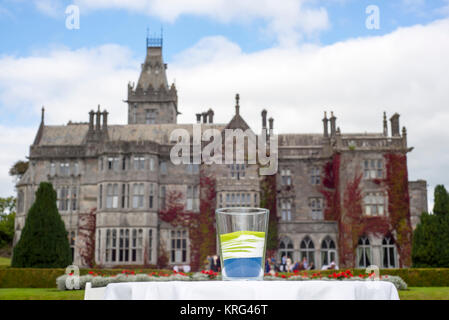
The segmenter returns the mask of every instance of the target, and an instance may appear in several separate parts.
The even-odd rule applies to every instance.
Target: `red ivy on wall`
[[[325,220],[331,220],[338,221],[340,217],[340,205],[339,182],[339,174],[341,158],[340,154],[335,154],[330,162],[326,163],[324,167],[324,174],[322,178],[322,187],[320,191],[323,195],[325,199],[326,207],[324,213]]]
[[[89,213],[79,214],[78,233],[78,239],[83,245],[79,247],[79,254],[82,260],[82,264],[90,267],[95,267],[95,245],[96,239],[95,235],[96,227],[96,208],[93,208]]]
[[[343,200],[343,206],[340,205],[339,180],[340,157],[337,153],[324,167],[323,185],[320,191],[326,199],[325,220],[337,221],[339,228],[339,246],[340,266],[345,267],[352,267],[355,262],[355,253],[359,238],[369,233],[382,236],[395,234],[398,251],[400,258],[399,262],[400,266],[409,266],[411,262],[411,242],[412,230],[410,222],[410,216],[407,167],[406,156],[401,154],[388,154],[384,155],[386,162],[386,179],[377,179],[373,182],[379,185],[386,185],[388,194],[388,217],[367,217],[363,215],[362,192],[360,186],[362,175],[358,175],[344,187]]]
[[[385,180],[387,187],[388,196],[389,200],[388,207],[390,222],[392,229],[396,231],[395,235],[398,252],[400,257],[399,262],[400,267],[411,265],[411,258],[412,230],[410,216],[410,202],[408,184],[407,157],[402,154],[385,154],[387,175]]]
[[[200,172],[200,213],[196,215],[196,219],[192,220],[193,224],[192,224],[190,233],[191,247],[191,262],[193,270],[198,270],[202,268],[208,255],[212,255],[216,253],[216,239],[215,220],[216,198],[216,181],[214,177],[206,174],[204,169],[202,168]]]
[[[353,266],[355,259],[355,252],[354,248],[356,247],[359,236],[363,234],[362,209],[362,195],[360,187],[360,184],[362,177],[361,173],[351,181],[348,182],[344,191],[343,202],[343,208],[341,213],[341,217],[339,221],[339,235],[340,257],[340,265],[344,267]]]
[[[191,268],[195,271],[201,269],[205,260],[208,255],[212,255],[216,253],[215,209],[216,207],[216,182],[214,177],[207,174],[203,168],[200,169],[200,213],[185,212],[184,196],[181,192],[172,190],[167,193],[166,210],[159,210],[159,218],[163,221],[170,223],[173,227],[183,227],[188,228],[189,232],[190,246],[190,262]]]

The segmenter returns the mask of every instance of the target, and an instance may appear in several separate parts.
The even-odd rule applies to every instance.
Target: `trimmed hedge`
[[[449,268],[406,268],[402,269],[380,269],[380,275],[386,275],[399,276],[406,282],[409,287],[449,287]],[[308,271],[308,273],[320,272],[324,277],[334,272],[338,273],[345,270],[326,270],[324,271]],[[354,275],[365,274],[365,269],[351,269]]]
[[[410,287],[449,287],[449,268],[411,268],[407,269],[395,269],[383,270],[384,272],[388,272],[388,274],[400,276]]]
[[[56,278],[57,278],[65,273],[65,269],[59,268],[12,268],[0,268],[0,288],[56,288]],[[90,271],[91,271],[105,275],[114,275],[121,272],[123,269],[80,269],[80,275],[86,275]],[[159,272],[163,271],[170,272],[166,270],[162,270],[139,268],[130,270],[140,271],[141,269],[143,273]]]
[[[56,278],[66,273],[64,269],[25,268],[0,268],[0,288],[56,288]],[[407,283],[409,287],[449,287],[449,268],[437,268],[433,269],[427,268],[425,269],[412,268],[408,269],[386,269],[380,270],[381,275],[392,275],[401,277]],[[80,275],[86,275],[90,271],[105,275],[114,275],[121,272],[121,269],[80,269]],[[171,271],[165,270],[148,269],[140,268],[132,268],[138,273],[164,272],[171,273]],[[324,276],[340,271],[334,270],[327,270],[325,271],[308,271],[309,274],[320,272]],[[354,275],[365,274],[365,269],[351,269]]]

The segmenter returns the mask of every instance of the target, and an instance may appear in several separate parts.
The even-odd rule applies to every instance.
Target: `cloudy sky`
[[[317,133],[322,131],[321,120],[324,110],[335,112],[342,132],[381,132],[383,110],[390,116],[397,111],[401,116],[401,126],[407,126],[409,145],[415,148],[409,156],[409,175],[411,180],[427,179],[429,187],[429,202],[432,207],[433,187],[438,184],[449,186],[449,0],[281,0],[31,0],[0,0],[0,193],[0,197],[14,194],[14,184],[7,171],[15,161],[26,157],[39,125],[41,106],[46,106],[46,124],[64,124],[70,121],[87,121],[89,111],[99,104],[109,111],[112,123],[125,124],[127,119],[127,109],[124,102],[128,81],[137,81],[140,66],[144,58],[147,27],[151,36],[159,36],[163,27],[164,51],[169,81],[177,84],[179,98],[180,122],[194,122],[196,113],[213,107],[217,122],[228,122],[233,112],[234,94],[241,93],[241,114],[255,130],[260,129],[260,112],[264,107],[273,118],[277,133]],[[79,28],[67,28],[74,25],[72,6],[79,9]],[[379,20],[373,20],[376,12],[378,8]]]

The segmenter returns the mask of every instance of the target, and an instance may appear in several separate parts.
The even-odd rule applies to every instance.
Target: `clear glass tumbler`
[[[218,233],[219,237],[220,255],[222,270],[222,280],[263,280],[265,260],[267,234],[268,230],[269,210],[261,208],[249,208],[239,207],[237,208],[222,208],[216,210],[216,217]]]

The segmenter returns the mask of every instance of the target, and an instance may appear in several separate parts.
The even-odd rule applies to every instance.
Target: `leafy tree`
[[[424,213],[421,216],[421,220],[414,232],[413,240],[412,255],[413,267],[449,267],[449,215],[440,215]]]
[[[14,225],[15,213],[16,199],[13,197],[6,198],[0,198],[0,249],[7,245],[12,245],[12,242],[14,234]]]
[[[51,183],[46,182],[42,182],[39,187],[36,193],[36,198],[28,213],[24,227],[22,231],[20,239],[14,249],[11,267],[17,267],[57,268],[64,268],[72,263],[71,253],[67,231],[56,206],[56,193]]]
[[[18,178],[19,180],[27,170],[29,166],[29,161],[25,161],[19,160],[18,161],[14,163],[14,165],[10,168],[9,173],[10,176],[13,176]]]
[[[439,215],[449,215],[449,195],[444,186],[445,185],[439,185],[435,187],[434,196],[434,204],[433,213]]]

